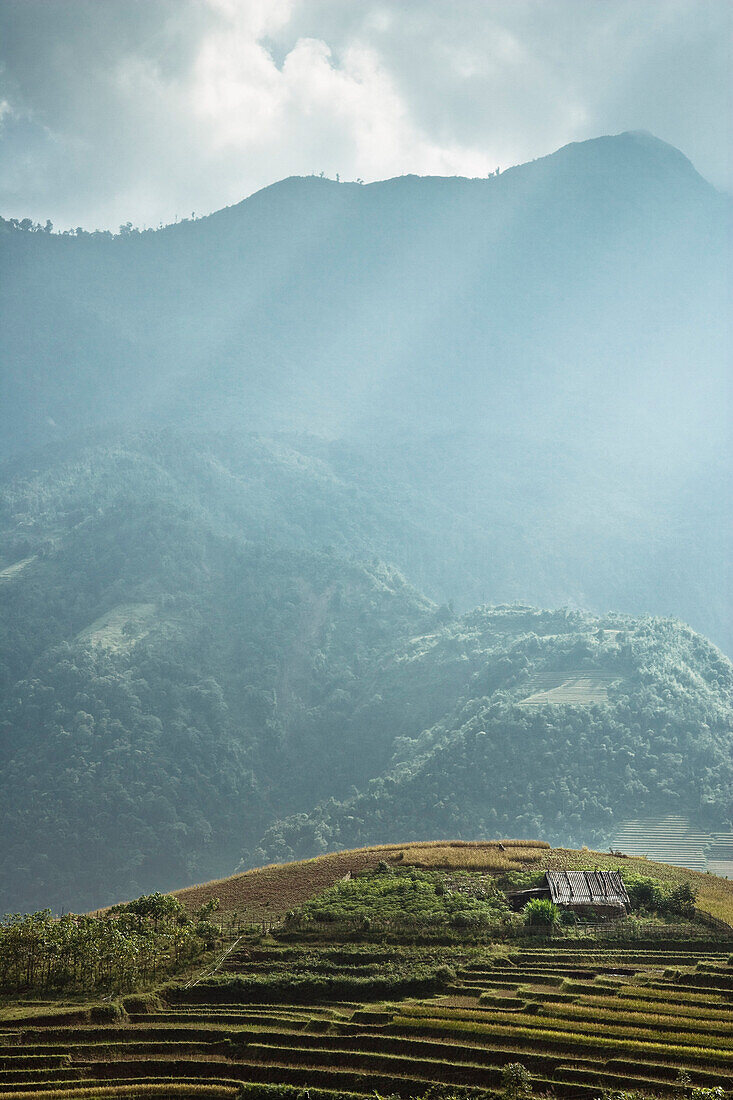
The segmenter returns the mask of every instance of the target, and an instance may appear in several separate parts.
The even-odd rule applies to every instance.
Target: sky
[[[126,222],[149,227],[228,206],[282,177],[315,174],[367,182],[407,173],[478,176],[544,155],[570,142],[628,130],[647,130],[681,149],[715,187],[733,192],[732,122],[733,0],[0,0],[0,216],[51,220],[57,228],[116,228]]]

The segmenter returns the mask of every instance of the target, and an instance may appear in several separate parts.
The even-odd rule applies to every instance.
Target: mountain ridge
[[[648,132],[643,131],[623,131],[618,134],[571,142],[546,156],[512,166],[491,177],[492,186],[501,180],[503,184],[512,183],[527,169],[540,165],[548,167],[563,163],[575,166],[580,162],[590,172],[595,172],[602,166],[610,173],[618,166],[618,158],[602,154],[609,150],[624,150],[626,161],[654,163],[675,167],[679,174],[704,185],[704,190],[720,194],[694,167],[692,163],[679,149]],[[253,201],[264,202],[284,192],[294,192],[297,187],[332,190],[336,188],[352,193],[356,190],[373,193],[413,185],[415,181],[439,187],[448,181],[460,185],[486,185],[487,177],[421,175],[411,173],[363,183],[354,181],[338,181],[316,175],[303,176],[293,175],[269,184],[241,200],[196,219],[196,225],[235,211],[243,212],[247,204]],[[163,226],[163,231],[175,229],[178,222]],[[601,157],[591,157],[594,150],[603,150]]]

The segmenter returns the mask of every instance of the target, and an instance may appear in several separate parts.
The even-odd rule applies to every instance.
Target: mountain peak
[[[638,175],[642,179],[655,175],[666,181],[676,178],[686,180],[689,184],[712,191],[712,187],[697,171],[689,159],[677,148],[645,130],[633,130],[570,143],[541,160],[546,163],[562,164],[572,171],[608,172]]]

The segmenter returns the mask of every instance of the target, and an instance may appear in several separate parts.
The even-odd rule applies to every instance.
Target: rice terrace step
[[[319,1100],[380,1095],[419,1098],[430,1090],[462,1089],[478,1098],[500,1097],[507,1067],[519,1062],[530,1075],[535,1095],[550,1094],[559,1100],[596,1099],[602,1089],[643,1090],[660,1098],[678,1096],[680,1074],[700,1088],[733,1088],[733,928],[700,924],[691,909],[686,924],[677,917],[630,919],[626,938],[619,937],[619,923],[580,918],[539,935],[524,923],[495,884],[520,874],[543,878],[542,866],[575,869],[581,861],[662,876],[654,881],[669,892],[681,881],[701,882],[698,904],[733,905],[733,883],[645,860],[551,849],[525,840],[512,844],[508,871],[495,867],[501,844],[415,844],[414,866],[408,844],[315,859],[311,902],[301,872],[273,867],[262,871],[271,899],[284,887],[299,891],[301,915],[353,897],[399,898],[399,903],[482,905],[488,897],[504,916],[474,931],[467,924],[378,922],[313,920],[287,915],[244,931],[222,915],[220,927],[232,929],[211,963],[128,997],[84,1007],[61,999],[0,1005],[0,1096],[28,1100],[101,1100],[105,1097],[223,1097],[279,1100],[308,1087]],[[224,884],[235,910],[237,888],[253,895],[258,872],[250,872]],[[205,887],[196,887],[191,909],[207,902]],[[484,849],[491,870],[479,869]]]
[[[516,952],[511,969],[470,962],[455,977],[460,986],[470,981],[474,994],[453,1006],[451,994],[384,1005],[207,1003],[206,999],[160,1011],[129,1013],[120,1026],[34,1027],[32,1020],[8,1031],[0,1053],[0,1089],[5,1096],[43,1097],[53,1085],[54,1096],[72,1098],[85,1082],[126,1082],[144,1096],[149,1085],[181,1087],[174,1095],[223,1095],[237,1083],[307,1086],[365,1095],[387,1089],[407,1098],[437,1085],[500,1089],[504,1065],[520,1060],[532,1074],[537,1089],[551,1086],[556,1097],[577,1097],[579,1086],[656,1090],[665,1095],[682,1070],[699,1086],[733,1086],[733,1015],[721,1012],[721,988],[679,981],[694,975],[699,964],[733,977],[728,950],[703,955],[648,951],[642,964],[630,965],[631,955],[610,955],[603,970],[625,962],[622,993],[598,981],[602,951],[583,965],[580,951],[573,966],[555,964],[553,947]],[[491,978],[496,972],[508,976],[517,991],[539,975],[571,974],[574,991],[569,1002],[544,1001],[545,984],[533,986],[533,1014],[512,1011],[529,1003],[517,996],[503,1009]],[[647,983],[648,974],[668,971],[670,959],[685,963],[685,973]],[[216,1079],[219,1092],[200,1093],[197,1086]]]

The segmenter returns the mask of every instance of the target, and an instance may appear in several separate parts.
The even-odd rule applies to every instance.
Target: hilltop
[[[497,841],[418,841],[401,844],[393,843],[337,852],[291,863],[269,865],[224,878],[174,891],[174,895],[191,911],[217,897],[224,912],[237,911],[245,920],[248,914],[254,919],[281,919],[288,911],[300,906],[347,877],[374,871],[382,862],[397,868],[411,867],[445,871],[476,871],[501,876],[511,871],[580,870],[620,870],[622,874],[647,876],[669,885],[688,883],[697,895],[697,908],[733,927],[733,882],[713,875],[623,854],[580,849],[552,848],[545,842],[513,840]]]

